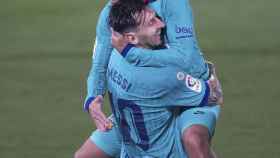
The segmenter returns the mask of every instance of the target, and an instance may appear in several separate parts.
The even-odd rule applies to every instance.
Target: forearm
[[[159,67],[163,67],[169,65],[180,65],[187,64],[189,63],[185,63],[184,59],[186,56],[183,49],[178,45],[174,45],[171,47],[167,49],[153,50],[134,47],[136,46],[127,45],[121,54],[122,54],[125,59],[133,65],[137,66],[146,67],[144,66]],[[130,47],[130,49],[126,48]]]
[[[106,20],[108,16],[109,10],[109,8],[108,3],[102,11],[100,15],[96,29],[96,36],[94,48],[93,50],[92,63],[91,69],[88,76],[87,83],[87,96],[85,100],[84,109],[87,110],[91,101],[98,95],[104,95],[106,90],[106,73],[108,64],[112,50],[111,41],[111,33],[108,27],[107,20]]]
[[[191,76],[182,72],[178,72],[180,73],[177,73],[177,80],[179,80],[174,88],[172,88],[168,94],[168,103],[171,105],[179,106],[194,107],[198,107],[207,106],[215,104],[222,104],[223,98],[223,96],[220,84],[217,78],[212,79],[207,81],[201,80],[203,79],[198,79]],[[168,83],[172,83],[171,81]]]

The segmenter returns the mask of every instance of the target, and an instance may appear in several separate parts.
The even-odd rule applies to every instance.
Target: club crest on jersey
[[[177,75],[177,79],[180,80],[184,80],[185,76],[186,75],[182,72],[178,72]]]
[[[201,82],[197,79],[196,79],[189,75],[186,75],[185,83],[188,88],[198,93],[200,93],[202,90],[202,86]]]

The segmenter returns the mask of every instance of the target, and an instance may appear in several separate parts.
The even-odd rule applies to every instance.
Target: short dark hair
[[[111,27],[116,31],[120,33],[122,33],[133,30],[134,29],[140,24],[139,20],[138,20],[141,15],[141,12],[145,9],[146,5],[143,1],[144,0],[119,0],[117,3],[113,4],[110,11],[109,16],[108,22]]]

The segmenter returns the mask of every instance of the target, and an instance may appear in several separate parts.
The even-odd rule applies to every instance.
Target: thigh
[[[102,150],[98,147],[97,147],[95,143],[92,142],[90,138],[88,138],[80,148],[75,154],[75,158],[96,158],[94,157],[103,158],[112,158],[111,156],[107,154]]]

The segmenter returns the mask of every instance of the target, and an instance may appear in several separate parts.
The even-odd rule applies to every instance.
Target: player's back
[[[145,68],[147,70],[142,72],[143,68],[139,69],[130,65],[117,53],[113,51],[108,67],[108,86],[110,93],[110,97],[112,105],[112,110],[115,116],[121,133],[123,137],[124,148],[129,155],[135,157],[142,157],[146,156],[157,157],[181,157],[175,154],[179,154],[179,147],[176,146],[176,138],[180,139],[176,133],[179,132],[176,124],[175,113],[164,102],[159,99],[169,92],[165,90],[172,88],[172,83],[170,83],[170,75],[162,74],[163,73],[170,72],[170,68],[157,69],[149,67]],[[153,78],[152,80],[147,80],[146,75]],[[156,89],[152,87],[162,87]]]

